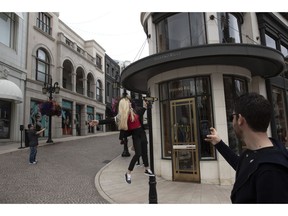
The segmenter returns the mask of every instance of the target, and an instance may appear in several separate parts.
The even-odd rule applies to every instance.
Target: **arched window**
[[[100,102],[103,102],[103,89],[102,82],[99,80],[97,80],[96,87],[96,100]]]
[[[37,50],[36,55],[36,80],[41,81],[47,83],[49,82],[48,78],[50,74],[50,61],[48,55],[44,49],[41,48]]]

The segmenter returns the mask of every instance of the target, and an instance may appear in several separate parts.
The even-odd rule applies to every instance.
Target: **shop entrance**
[[[170,102],[171,118],[172,128],[171,126],[172,144],[173,179],[175,181],[179,181],[200,182],[200,172],[198,154],[197,128],[195,98],[187,98],[189,99],[174,100]]]

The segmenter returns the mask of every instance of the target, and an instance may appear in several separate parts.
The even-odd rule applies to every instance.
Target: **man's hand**
[[[206,136],[206,138],[204,140],[213,144],[214,145],[215,145],[221,141],[221,139],[218,134],[215,128],[211,127],[210,130],[210,134]]]

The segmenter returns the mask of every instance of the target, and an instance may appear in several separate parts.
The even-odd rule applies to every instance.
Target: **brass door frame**
[[[200,166],[198,157],[198,139],[197,124],[196,109],[195,98],[189,98],[187,99],[182,99],[170,101],[171,119],[171,132],[172,152],[173,174],[173,181],[181,181],[200,182]],[[188,119],[186,116],[186,123],[185,125],[175,121],[179,120],[177,114],[177,108],[182,106],[188,106]],[[181,137],[179,137],[179,130],[181,131],[180,134]],[[184,117],[184,114],[179,116]]]

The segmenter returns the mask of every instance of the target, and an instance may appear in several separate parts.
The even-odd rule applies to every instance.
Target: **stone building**
[[[0,143],[14,141],[19,141],[21,136],[20,129],[21,124],[23,129],[24,101],[25,91],[26,69],[27,23],[27,13],[0,12],[0,31],[1,29],[0,38]]]
[[[105,51],[96,41],[92,40],[85,41],[82,38],[59,19],[59,13],[36,12],[34,13],[28,13],[27,65],[26,95],[25,98],[25,125],[29,123],[37,124],[50,129],[45,131],[42,136],[49,137],[49,132],[51,137],[74,136],[81,136],[96,132],[94,128],[90,128],[86,123],[91,119],[105,117],[105,80],[104,65]],[[40,107],[42,103],[51,100],[63,107],[60,116],[53,116],[50,118],[42,113]],[[55,90],[60,87],[59,94]]]
[[[234,171],[210,143],[203,141],[211,126],[216,128],[223,139],[236,153],[240,153],[246,145],[238,141],[233,133],[232,123],[228,120],[232,112],[232,105],[235,98],[246,92],[257,92],[268,98],[274,106],[274,114],[269,131],[269,135],[280,140],[288,147],[288,103],[288,78],[287,65],[288,43],[288,13],[247,13],[211,12],[199,13],[141,13],[141,23],[149,41],[149,56],[131,64],[123,71],[121,77],[123,86],[129,90],[149,95],[160,99],[153,104],[152,110],[153,142],[153,157],[155,173],[169,180],[207,183],[212,184],[232,184],[234,180]]]

